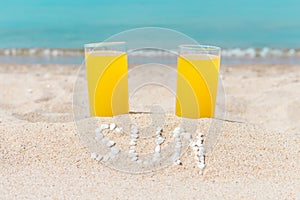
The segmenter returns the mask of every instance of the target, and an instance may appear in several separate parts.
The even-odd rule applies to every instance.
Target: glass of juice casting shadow
[[[104,42],[102,43],[93,43],[85,45],[85,59],[88,88],[90,111],[90,115],[93,116],[108,117],[127,113],[129,112],[128,93],[128,72],[126,48],[126,42]]]
[[[210,118],[214,117],[218,84],[218,79],[220,64],[220,56],[221,50],[219,47],[200,45],[180,45],[179,50],[177,76],[176,107],[176,115],[180,117],[189,118]]]

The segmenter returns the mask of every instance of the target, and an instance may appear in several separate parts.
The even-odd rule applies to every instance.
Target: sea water
[[[255,57],[267,56],[272,49],[280,52],[272,57],[280,57],[281,53],[290,51],[291,57],[300,55],[298,49],[300,45],[300,28],[299,24],[300,12],[299,13],[300,1],[296,0],[279,0],[273,1],[271,7],[269,1],[254,0],[250,1],[228,0],[225,4],[223,0],[201,1],[195,0],[187,1],[175,1],[167,0],[163,1],[155,0],[151,1],[141,0],[111,1],[105,0],[101,1],[95,0],[40,0],[11,0],[1,4],[0,11],[0,61],[25,61],[19,57],[15,59],[16,55],[24,56],[26,61],[27,56],[21,53],[36,55],[35,49],[41,49],[40,57],[49,59],[40,60],[35,58],[28,62],[51,62],[58,57],[74,56],[70,59],[57,61],[62,62],[80,63],[83,59],[83,54],[70,55],[69,50],[81,50],[86,43],[102,41],[113,35],[126,30],[139,27],[162,27],[177,30],[195,39],[198,43],[219,46],[226,50],[224,56],[237,57],[244,54]],[[268,50],[261,54],[264,47]],[[17,51],[22,47],[24,51]]]

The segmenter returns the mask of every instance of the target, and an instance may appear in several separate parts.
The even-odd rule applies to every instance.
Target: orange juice
[[[90,112],[91,116],[113,116],[130,112],[129,111],[128,94],[128,77],[127,56],[125,53],[113,51],[93,51],[93,52],[85,54],[86,63],[86,67],[90,108]]]
[[[176,103],[176,115],[181,117],[190,118],[209,118],[214,117],[215,106],[216,102],[216,97],[218,85],[218,76],[220,64],[220,57],[212,55],[192,54],[182,55],[178,57],[178,67]]]

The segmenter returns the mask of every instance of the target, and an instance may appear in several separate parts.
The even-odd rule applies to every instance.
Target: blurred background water
[[[244,57],[247,50],[254,58],[263,51],[268,52],[263,55],[273,55],[273,57],[282,57],[282,51],[285,57],[300,57],[299,49],[300,45],[300,10],[300,0],[276,0],[272,1],[248,0],[212,0],[208,1],[196,0],[185,1],[157,0],[148,1],[144,0],[128,0],[124,1],[94,0],[11,0],[2,2],[0,9],[0,61],[10,60],[9,56],[24,55],[25,49],[43,49],[43,55],[50,54],[56,57],[57,53],[53,53],[53,49],[82,49],[84,44],[89,42],[102,41],[114,34],[129,29],[140,27],[151,26],[169,28],[179,31],[193,38],[202,44],[209,44],[219,46],[226,50],[224,56]],[[253,50],[258,53],[253,56]],[[30,51],[34,54],[38,51]],[[58,62],[69,62],[68,60]],[[76,55],[80,55],[80,50]],[[24,49],[18,52],[20,48]]]

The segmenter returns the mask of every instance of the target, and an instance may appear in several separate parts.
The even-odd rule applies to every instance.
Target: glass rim
[[[209,45],[193,44],[183,44],[178,46],[180,50],[181,49],[192,50],[207,51],[220,51],[221,49],[220,47]]]
[[[84,44],[84,48],[92,48],[103,47],[117,45],[126,44],[126,42],[95,42],[97,43],[92,43]]]

